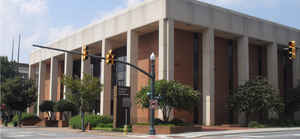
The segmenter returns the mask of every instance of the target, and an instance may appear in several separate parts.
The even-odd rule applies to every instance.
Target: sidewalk
[[[292,131],[300,131],[300,127],[295,127],[297,128],[262,128],[256,129],[258,128],[249,129],[251,128],[245,129],[230,130],[222,131],[208,131],[183,133],[166,135],[157,135],[153,136],[147,135],[128,135],[128,137],[145,138],[149,138],[149,137],[169,139],[178,138],[191,138],[200,137],[215,136],[230,135],[246,133],[254,133],[271,132],[275,132]]]
[[[166,135],[164,136],[171,137],[183,137],[188,138],[199,137],[210,136],[227,135],[237,134],[246,133],[253,133],[270,132],[277,132],[288,131],[292,131],[299,130],[300,132],[300,127],[296,127],[292,128],[256,128],[252,129],[238,130],[217,131],[199,132],[182,133],[178,134]]]

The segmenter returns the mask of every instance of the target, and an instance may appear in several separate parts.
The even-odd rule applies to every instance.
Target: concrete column
[[[67,53],[65,53],[64,69],[64,75],[67,76],[72,76],[73,72],[73,59],[71,54]],[[67,92],[67,88],[68,87],[64,86],[64,95],[63,98],[66,99],[66,95],[65,94]]]
[[[296,59],[293,63],[293,86],[294,88],[298,86],[300,86],[300,48],[297,48],[296,51]]]
[[[131,105],[131,123],[135,123],[137,120],[137,107],[135,103],[134,103],[137,90],[137,71],[129,66],[127,66],[126,69],[126,86],[130,86],[131,90]],[[131,30],[128,30],[127,35],[127,62],[132,64],[137,65],[138,55],[138,35],[135,31]]]
[[[45,92],[44,91],[44,86],[45,88],[44,84],[46,72],[46,64],[42,61],[40,61],[39,64],[39,72],[38,76],[39,74],[38,81],[38,90],[37,105],[37,113],[38,117],[40,113],[39,110],[39,106],[43,98]]]
[[[247,36],[244,36],[240,38],[239,37],[237,46],[238,64],[238,85],[242,85],[247,81],[249,80],[249,40]]]
[[[58,81],[57,83],[58,69],[58,62],[56,58],[55,57],[51,57],[50,70],[50,81],[49,94],[50,92],[49,96],[49,100],[55,101],[57,100],[56,95],[57,97],[57,89]]]
[[[36,78],[36,69],[35,65],[29,65],[29,70],[28,79],[35,80]]]
[[[247,81],[250,79],[249,76],[249,38],[246,36],[242,36],[242,37],[238,39],[237,53],[238,59],[237,63],[238,67],[238,85],[242,85]],[[240,113],[238,119],[239,123],[244,124],[246,123],[246,118],[245,113]]]
[[[274,42],[270,44],[267,47],[267,76],[270,83],[275,89],[279,89],[279,85],[277,84],[279,84],[278,75],[278,51],[277,44]]]
[[[158,77],[159,79],[174,80],[174,21],[170,19],[163,19],[159,21],[159,56],[158,61],[159,59],[159,67],[158,65],[159,70]]]
[[[105,64],[105,62],[101,62],[101,83],[103,86],[102,93],[101,91],[100,106],[100,114],[103,115],[111,115],[111,89],[112,91],[111,82],[111,64]],[[111,48],[111,43],[109,40],[105,39],[103,40],[102,41],[102,57],[105,57],[105,55],[112,47]]]
[[[215,124],[215,98],[215,64],[214,60],[215,55],[214,36],[214,30],[210,28],[203,32],[203,125],[209,126]]]
[[[36,78],[36,67],[33,65],[29,65],[29,68],[28,79],[35,80]],[[27,111],[28,113],[32,113],[33,107],[33,106],[29,107],[28,106]]]
[[[91,66],[91,58],[89,57],[88,59],[84,60],[83,59],[81,56],[81,80],[83,78],[84,74],[91,74],[92,73],[91,69],[92,71]]]

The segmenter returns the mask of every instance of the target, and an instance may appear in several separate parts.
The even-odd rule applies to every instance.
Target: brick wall
[[[149,57],[150,56],[152,52],[154,52],[156,56],[155,71],[156,75],[156,79],[158,79],[158,36],[158,32],[156,31],[151,33],[150,33],[140,36],[139,35],[138,54],[138,59],[137,63],[138,67],[140,67],[144,70],[148,72],[149,72],[150,69],[149,64],[150,64]],[[149,113],[148,109],[142,109],[140,106],[137,111],[137,122],[140,123],[148,122],[149,120]],[[144,87],[148,85],[149,78],[145,75],[141,73],[138,72],[137,78],[138,82],[137,88],[139,90]],[[157,109],[155,115],[157,116]]]
[[[259,62],[261,62],[261,72],[261,76],[267,77],[267,58],[266,60],[267,52],[266,47],[252,44],[250,44],[249,47],[249,58],[250,60],[249,65],[250,79],[255,79],[259,74]],[[261,61],[259,59],[259,53],[261,53]]]
[[[195,33],[186,31],[175,29],[174,40],[174,79],[179,82],[183,84],[187,85],[193,88],[194,75],[194,69],[193,64],[194,60],[193,56],[194,38],[194,34]],[[180,119],[186,122],[188,122],[192,123],[194,119],[194,112],[193,114],[194,109],[192,107],[191,110],[187,111],[188,110],[180,110],[178,109],[174,110],[174,116],[176,119]],[[202,57],[203,56],[199,55],[199,75],[200,73],[199,80],[199,87],[201,91],[202,89]],[[202,109],[201,111],[202,106],[199,106],[199,111],[198,118],[200,122],[202,119]],[[199,41],[199,54],[202,54],[202,42],[200,38]]]

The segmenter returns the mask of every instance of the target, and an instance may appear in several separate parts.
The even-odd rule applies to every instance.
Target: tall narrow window
[[[194,33],[193,54],[193,88],[196,90],[200,89],[199,88],[199,37],[198,33]],[[198,118],[199,120],[199,111],[197,106],[195,107],[194,108],[194,116],[193,121],[194,123],[198,123],[199,122]]]

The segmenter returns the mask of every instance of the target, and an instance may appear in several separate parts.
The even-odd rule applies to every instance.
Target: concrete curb
[[[200,132],[183,133],[181,134],[165,135],[167,138],[168,136],[175,137],[180,137],[178,136],[190,138],[196,137],[211,136],[229,135],[238,134],[249,133],[253,133],[270,132],[275,132],[292,131],[299,130],[300,132],[300,127],[295,127],[297,128],[266,128],[256,129],[240,130],[222,131]]]

